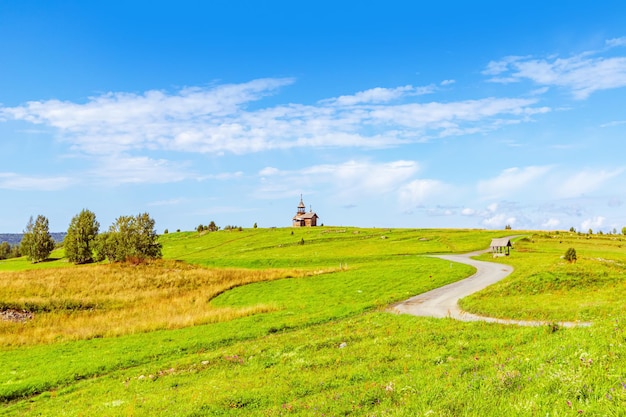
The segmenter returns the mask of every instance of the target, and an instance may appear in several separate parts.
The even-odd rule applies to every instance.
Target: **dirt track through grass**
[[[482,321],[509,325],[532,326],[542,326],[552,324],[544,321],[532,321],[516,320],[481,316],[463,311],[458,304],[460,299],[483,289],[509,276],[513,271],[512,266],[476,260],[471,258],[489,251],[484,250],[457,255],[432,255],[441,259],[466,264],[476,268],[476,273],[466,279],[420,294],[400,303],[394,304],[391,309],[395,312],[427,317],[443,318],[447,317],[462,321]],[[554,323],[564,327],[589,326],[589,322],[564,322]]]

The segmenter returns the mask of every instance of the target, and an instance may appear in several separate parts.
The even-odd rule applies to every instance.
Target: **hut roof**
[[[512,246],[511,242],[509,238],[495,238],[494,240],[493,238],[490,247],[508,247]]]

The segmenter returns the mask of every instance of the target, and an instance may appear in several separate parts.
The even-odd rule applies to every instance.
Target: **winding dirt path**
[[[488,249],[464,254],[440,255],[432,255],[432,256],[452,262],[462,263],[473,266],[477,270],[475,274],[463,280],[420,294],[402,302],[393,305],[392,310],[396,312],[418,316],[441,318],[447,317],[462,321],[483,321],[504,324],[511,324],[523,326],[539,326],[551,324],[553,322],[512,320],[481,316],[466,312],[460,309],[458,305],[459,299],[481,290],[503,279],[513,272],[513,268],[508,265],[494,263],[475,260],[470,258],[489,251]],[[564,327],[589,326],[591,323],[581,322],[559,322],[558,325]]]

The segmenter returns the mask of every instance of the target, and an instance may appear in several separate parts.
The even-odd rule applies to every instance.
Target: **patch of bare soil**
[[[0,311],[0,320],[5,321],[17,323],[24,323],[34,318],[34,314],[31,312],[25,310],[8,309]]]

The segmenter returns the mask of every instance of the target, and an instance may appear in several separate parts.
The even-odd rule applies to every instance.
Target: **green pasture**
[[[18,271],[34,269],[44,269],[51,268],[68,267],[72,265],[64,257],[64,251],[62,248],[53,250],[48,260],[38,263],[33,263],[25,257],[5,259],[6,260],[0,260],[0,271]]]
[[[460,304],[464,309],[478,314],[505,318],[526,319],[536,319],[548,321],[587,321],[603,317],[625,317],[626,310],[626,237],[619,235],[599,235],[591,236],[565,232],[559,233],[531,233],[526,237],[517,241],[513,257],[492,259],[489,254],[483,255],[481,259],[490,261],[503,262],[511,265],[516,269],[509,278],[463,300]],[[575,263],[566,262],[562,257],[570,246],[576,250],[578,259]]]
[[[164,257],[212,267],[295,268],[335,272],[247,285],[232,289],[209,301],[216,305],[240,308],[261,302],[276,306],[275,311],[226,322],[173,330],[18,348],[0,348],[0,415],[39,416],[136,416],[153,415],[186,416],[370,415],[383,416],[522,416],[625,415],[626,403],[626,347],[624,303],[620,295],[625,286],[623,237],[533,234],[517,242],[510,257],[494,259],[485,254],[482,259],[508,263],[516,267],[513,276],[463,301],[466,309],[496,316],[554,321],[583,319],[594,322],[591,327],[564,329],[554,325],[531,328],[397,315],[386,310],[389,304],[470,275],[472,268],[422,255],[434,253],[466,252],[486,248],[492,238],[506,236],[505,231],[325,228],[302,229],[256,229],[199,234],[195,232],[172,233],[161,237]],[[567,265],[560,257],[570,245],[577,250],[579,262]],[[29,268],[22,259],[9,263],[0,260],[0,270]],[[70,267],[62,258],[35,267]]]

